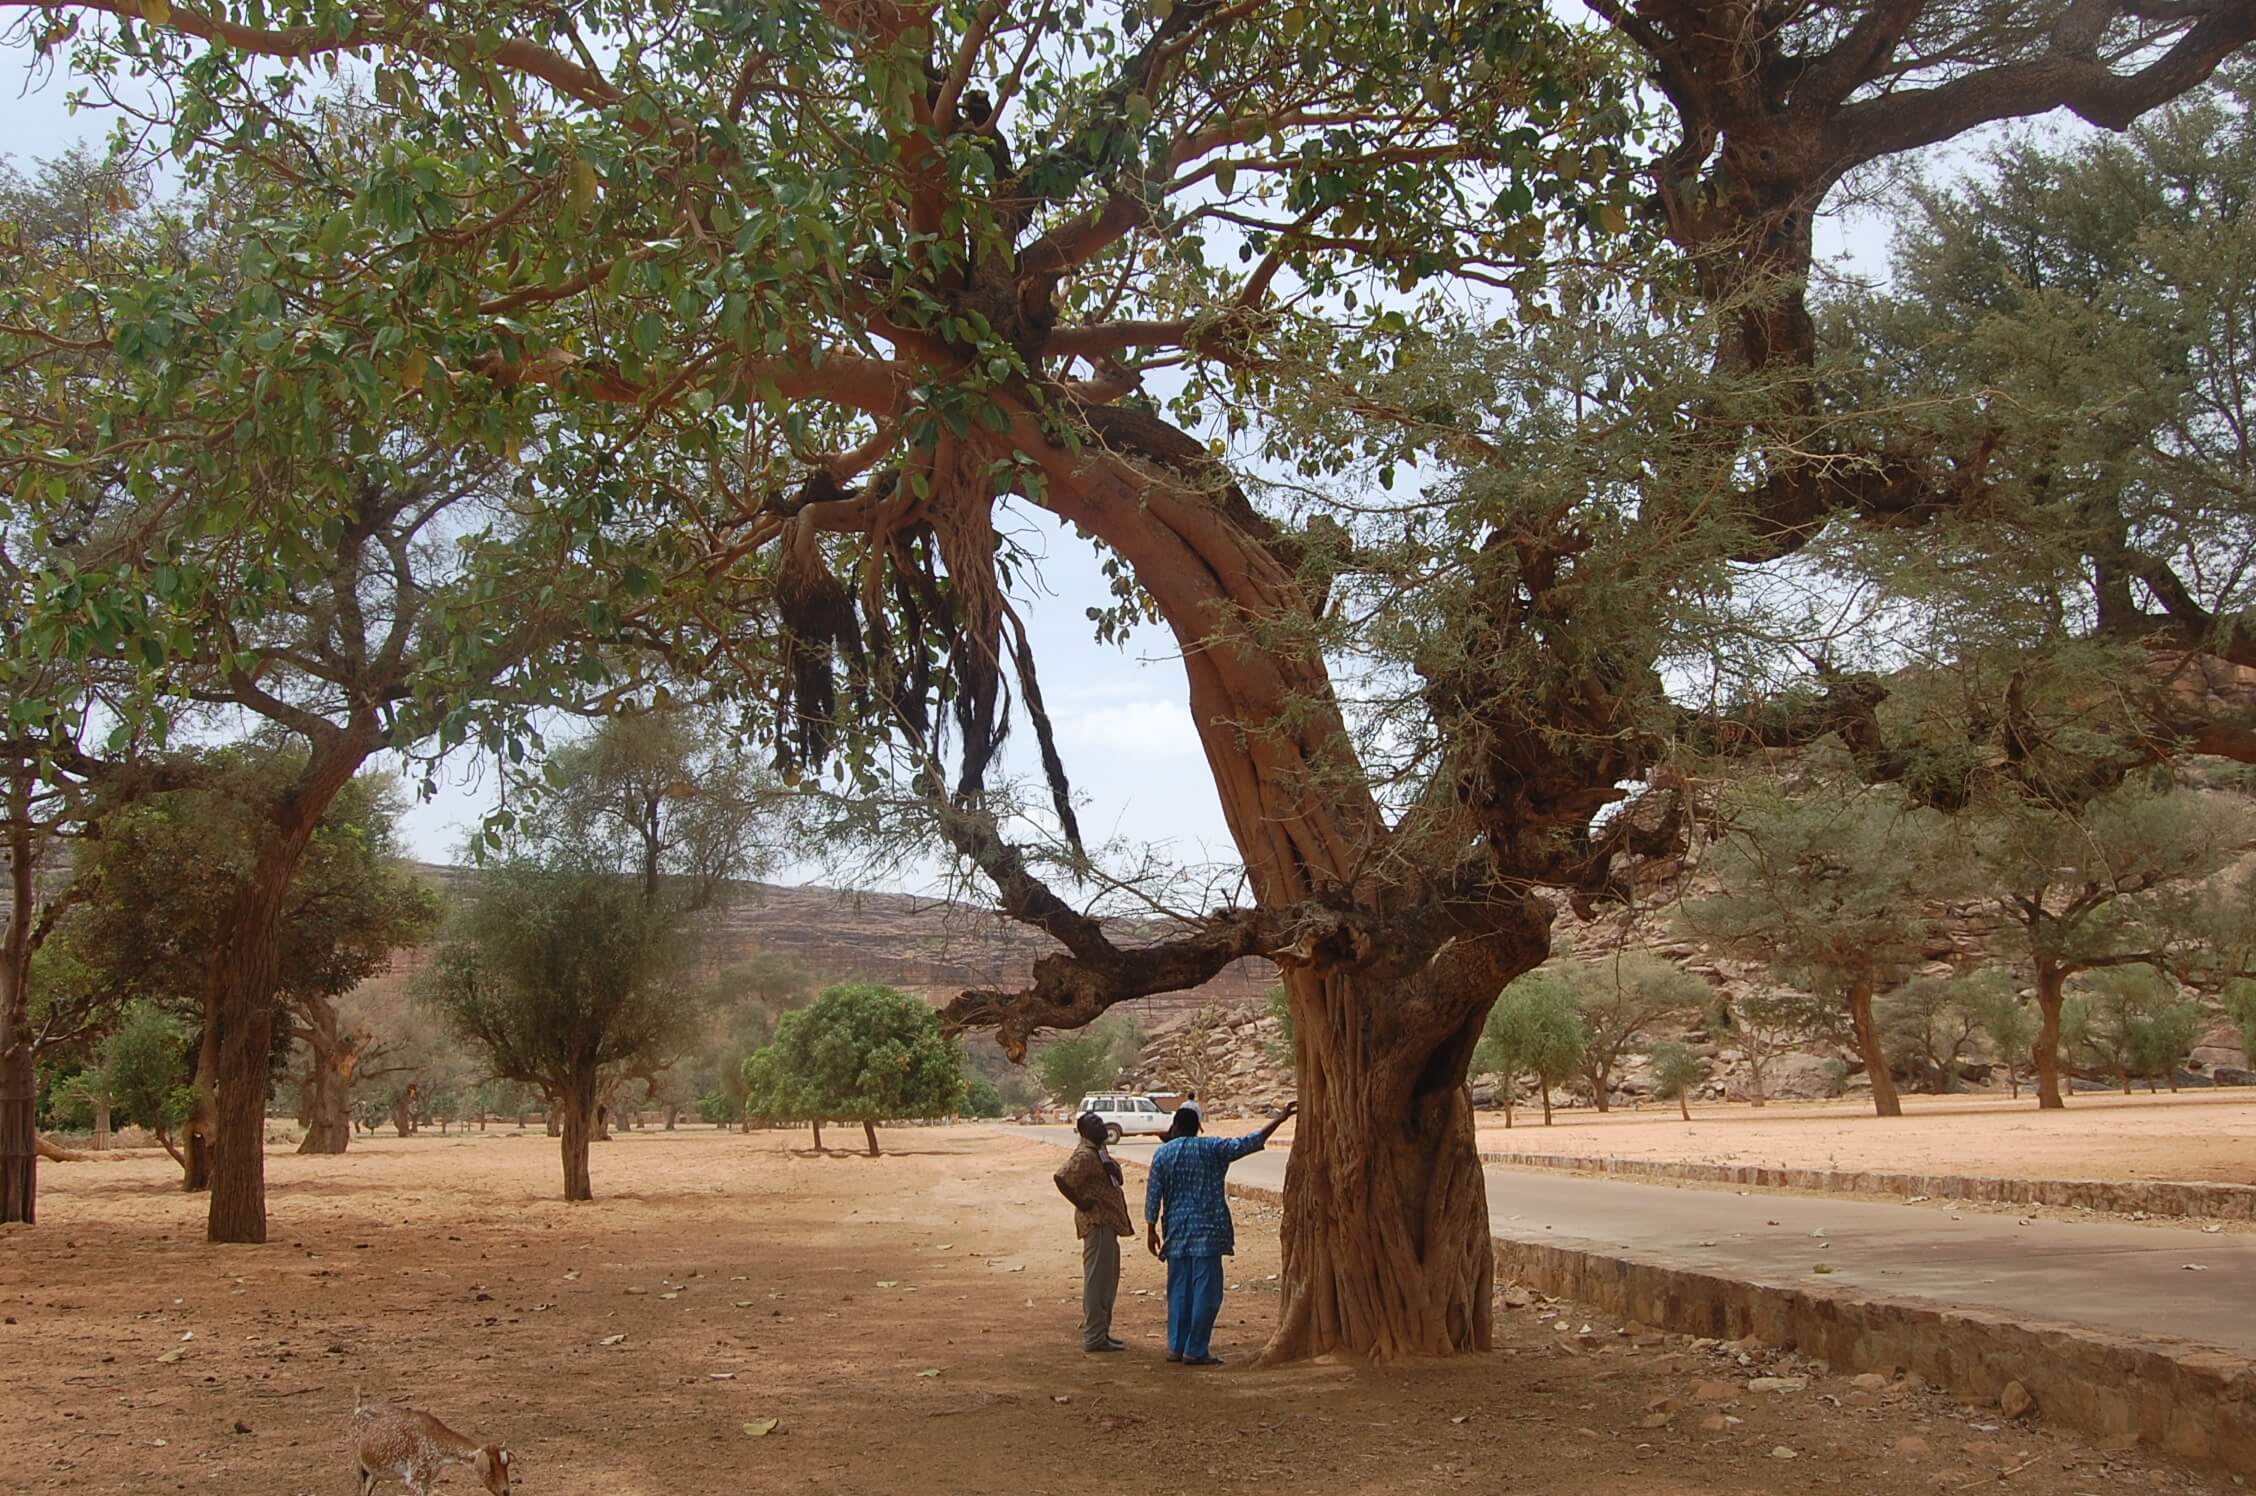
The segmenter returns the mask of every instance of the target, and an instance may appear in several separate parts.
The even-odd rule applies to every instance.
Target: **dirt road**
[[[1076,1348],[1077,1247],[1049,1180],[1055,1149],[962,1128],[889,1133],[885,1159],[797,1154],[804,1136],[635,1133],[596,1150],[594,1205],[562,1204],[554,1144],[539,1136],[360,1141],[345,1159],[272,1158],[274,1243],[261,1249],[202,1245],[201,1202],[181,1195],[163,1158],[43,1169],[42,1225],[0,1238],[0,1491],[62,1493],[179,1491],[338,1496],[351,1488],[343,1440],[354,1385],[428,1406],[461,1430],[511,1444],[525,1493],[645,1496],[754,1492],[1057,1496],[1136,1491],[1740,1496],[1754,1492],[2029,1491],[2232,1490],[2229,1481],[1956,1406],[1929,1390],[1865,1388],[1822,1374],[1795,1391],[1749,1390],[1750,1376],[1812,1369],[1646,1335],[1544,1303],[1500,1312],[1498,1354],[1380,1371],[1327,1363],[1265,1373],[1245,1366],[1274,1318],[1274,1223],[1246,1212],[1217,1347],[1234,1365],[1202,1373],[1163,1364],[1157,1265],[1132,1255],[1120,1323],[1130,1353],[1091,1359]],[[777,1431],[754,1439],[744,1425],[769,1417]],[[469,1496],[466,1472],[442,1488]]]

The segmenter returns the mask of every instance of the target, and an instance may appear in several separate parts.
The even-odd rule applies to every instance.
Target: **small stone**
[[[1701,1403],[1713,1403],[1729,1401],[1738,1395],[1738,1390],[1733,1384],[1717,1381],[1703,1381],[1696,1386],[1693,1393],[1694,1401]]]
[[[1531,1297],[1526,1290],[1515,1285],[1504,1289],[1500,1302],[1508,1309],[1523,1309],[1529,1307],[1532,1301]]]
[[[1722,1433],[1727,1431],[1730,1421],[1723,1415],[1711,1412],[1702,1419],[1699,1426],[1701,1431],[1707,1433]]]
[[[1771,1455],[1774,1459],[1791,1460],[1798,1458],[1798,1452],[1788,1446],[1780,1445],[1773,1448]]]
[[[1752,1378],[1747,1384],[1748,1390],[1755,1392],[1771,1392],[1781,1394],[1799,1393],[1808,1387],[1808,1378],[1801,1376],[1763,1376]]]
[[[1894,1451],[1900,1458],[1919,1459],[1926,1458],[1930,1452],[1930,1446],[1924,1438],[1917,1436],[1901,1436],[1894,1442]]]
[[[1656,1411],[1645,1415],[1640,1421],[1640,1427],[1648,1430],[1668,1427],[1673,1421],[1673,1413]]]
[[[2017,1421],[2032,1415],[2036,1410],[2035,1399],[2022,1382],[2014,1380],[2008,1382],[1999,1397],[2000,1410],[2006,1420]]]
[[[1858,1390],[1869,1392],[1885,1391],[1889,1384],[1889,1378],[1883,1374],[1875,1372],[1868,1372],[1857,1376],[1851,1380],[1851,1386]]]

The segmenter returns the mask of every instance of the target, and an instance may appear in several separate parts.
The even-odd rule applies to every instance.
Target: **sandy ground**
[[[1635,1112],[1555,1112],[1556,1124],[1545,1129],[1537,1112],[1522,1108],[1509,1130],[1500,1115],[1482,1114],[1479,1145],[1487,1151],[2012,1177],[2138,1180],[2163,1179],[2256,1184],[2256,1088],[2160,1097],[2076,1095],[2063,1112],[2038,1112],[2032,1100],[1906,1096],[1904,1118],[1882,1120],[1871,1113],[1869,1100],[1794,1104],[1693,1106],[1689,1125],[1672,1106],[1649,1105]]]
[[[201,1245],[201,1202],[181,1195],[163,1156],[42,1169],[42,1225],[0,1235],[0,1491],[342,1493],[351,1488],[343,1435],[355,1385],[430,1408],[460,1430],[512,1446],[523,1492],[627,1496],[717,1492],[956,1493],[1067,1496],[1116,1491],[1688,1493],[2122,1490],[2231,1491],[2231,1480],[1965,1407],[1918,1386],[1866,1387],[1769,1354],[1646,1334],[1514,1291],[1498,1313],[1498,1354],[1384,1370],[1324,1363],[1268,1373],[1246,1366],[1274,1317],[1275,1224],[1246,1206],[1217,1348],[1235,1364],[1218,1372],[1165,1366],[1157,1264],[1131,1256],[1118,1325],[1130,1353],[1085,1358],[1076,1340],[1078,1248],[1048,1178],[1057,1150],[965,1129],[898,1130],[884,1159],[790,1152],[799,1139],[699,1131],[629,1134],[595,1153],[596,1204],[562,1205],[554,1145],[540,1135],[360,1140],[345,1159],[271,1158],[273,1243],[260,1249]],[[1804,1389],[1752,1391],[1753,1375],[1817,1373]],[[442,1489],[474,1491],[465,1471]]]

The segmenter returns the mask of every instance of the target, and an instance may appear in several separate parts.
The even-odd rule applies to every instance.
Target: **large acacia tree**
[[[1961,452],[1870,449],[1824,405],[1806,289],[1813,217],[1845,172],[1994,120],[2068,107],[2112,127],[2196,84],[2256,30],[2246,3],[2051,3],[2004,11],[1906,0],[1834,5],[1602,3],[1585,31],[1536,6],[1171,2],[1093,13],[1080,4],[793,0],[770,6],[263,3],[212,7],[101,0],[30,6],[26,25],[88,80],[143,68],[177,91],[174,143],[194,169],[238,184],[285,164],[294,206],[260,245],[261,305],[166,303],[169,363],[227,363],[196,419],[230,421],[262,382],[360,391],[384,409],[444,408],[586,519],[574,542],[653,606],[590,615],[594,631],[707,655],[707,675],[768,706],[781,765],[907,792],[1010,912],[1060,943],[1024,990],[967,992],[950,1011],[1010,1047],[1261,953],[1281,963],[1293,1010],[1303,1116],[1288,1172],[1282,1317],[1269,1354],[1450,1352],[1489,1344],[1490,1248],[1464,1075],[1489,1004],[1548,951],[1547,884],[1585,901],[1620,891],[1620,859],[1669,846],[1681,822],[1666,805],[1600,819],[1683,730],[1730,741],[1857,737],[1873,773],[1903,772],[1874,719],[1876,689],[1829,683],[1775,712],[1688,715],[1669,705],[1653,662],[1731,591],[1730,566],[1802,550],[1836,517],[1934,520],[1981,488]],[[1180,646],[1192,713],[1248,877],[1242,903],[1186,911],[1170,939],[1128,947],[1059,889],[1087,869],[1011,582],[1023,562],[999,513],[1031,505],[1094,538],[1119,581],[1098,622],[1160,621]],[[1417,373],[1468,289],[1532,320],[1582,318],[1611,283],[1550,277],[1608,237],[1663,239],[1677,260],[1648,273],[1717,389],[1563,377],[1539,391]],[[350,62],[386,116],[382,146],[349,160],[294,154],[322,70]],[[1016,696],[1055,795],[1048,862],[996,816],[995,751]],[[165,439],[174,410],[142,404],[81,432],[34,421],[18,455]],[[1672,139],[1657,159],[1641,151],[1622,51],[1650,66]],[[1413,500],[1381,496],[1408,460],[1465,477]],[[1252,487],[1245,458],[1314,488],[1312,509]],[[1335,687],[1333,661],[1389,659],[1362,701]],[[1627,390],[1647,453],[1623,463],[1617,405]],[[1480,346],[1506,374],[1518,335]],[[97,339],[143,338],[138,314]],[[2209,634],[2165,616],[2181,645]]]

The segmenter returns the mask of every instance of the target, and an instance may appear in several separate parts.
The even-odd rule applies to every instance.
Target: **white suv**
[[[1115,1093],[1084,1095],[1078,1114],[1094,1114],[1104,1122],[1107,1142],[1117,1142],[1125,1135],[1164,1136],[1172,1125],[1174,1113],[1161,1108],[1147,1096]]]

